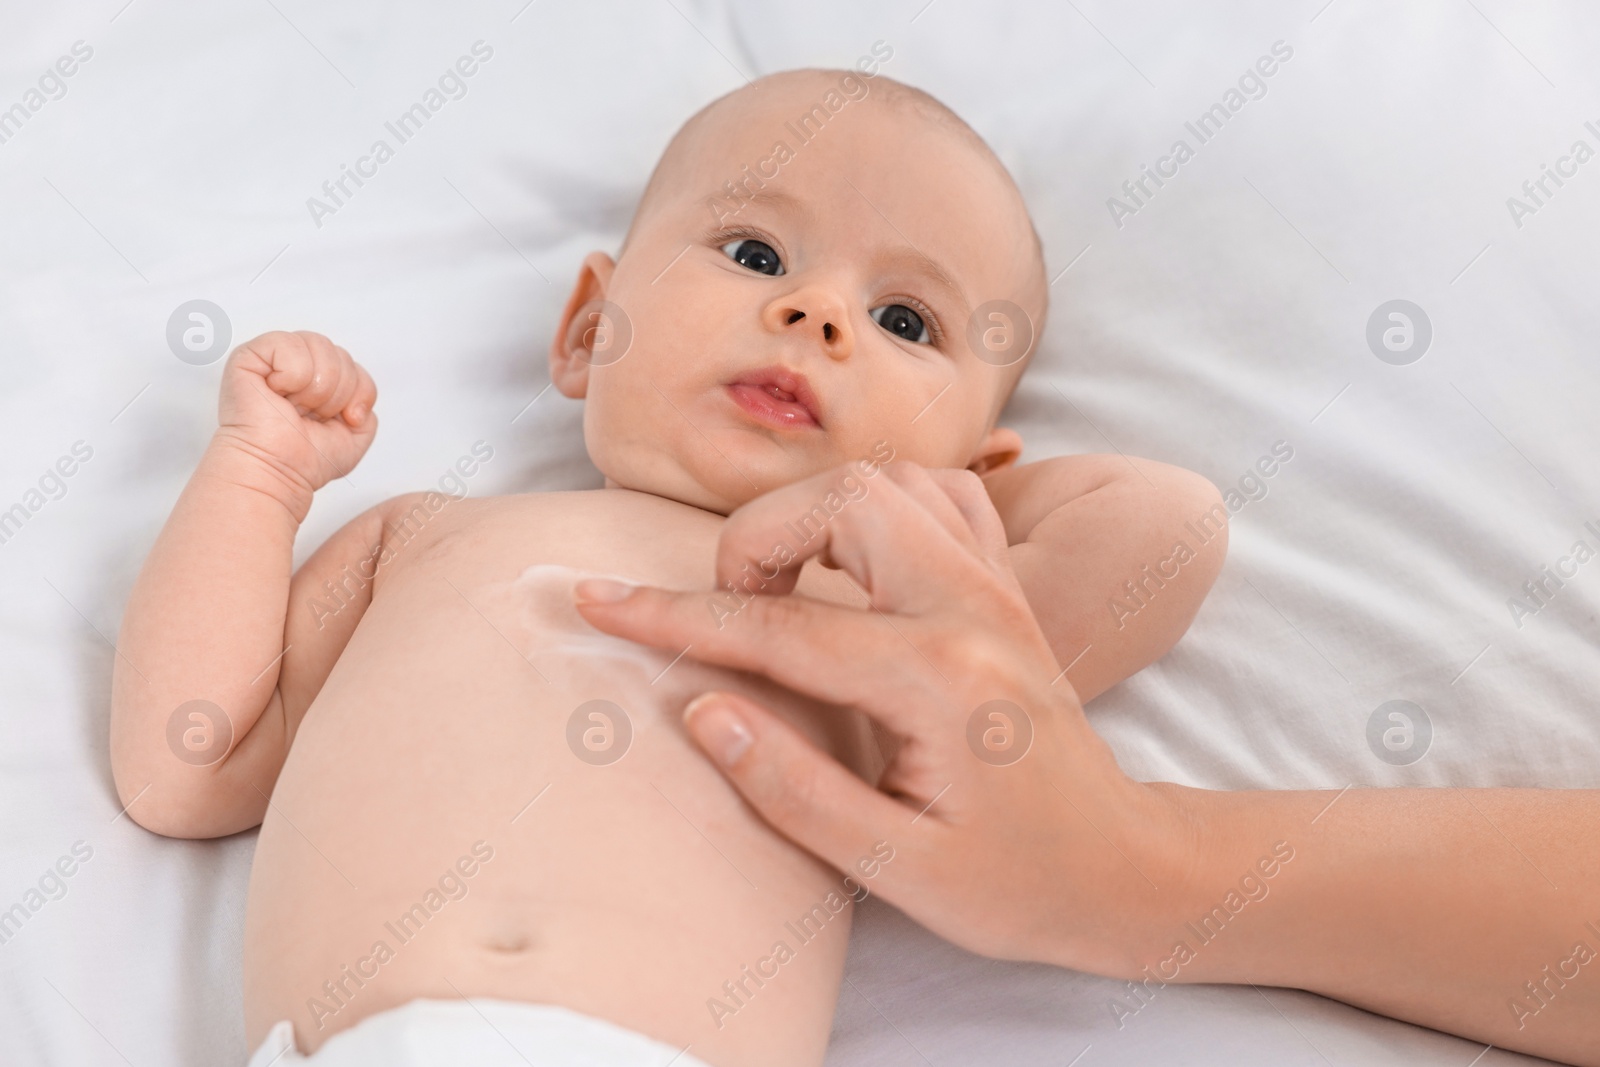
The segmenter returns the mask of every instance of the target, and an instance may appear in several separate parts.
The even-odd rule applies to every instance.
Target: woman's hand
[[[687,729],[755,809],[783,834],[846,872],[880,840],[895,850],[871,887],[920,922],[957,944],[990,956],[1045,961],[1118,976],[1137,973],[1163,924],[1163,904],[1184,874],[1194,843],[1180,810],[1162,793],[1122,775],[1107,747],[1090,728],[1011,571],[1003,527],[977,476],[899,462],[881,468],[811,541],[781,553],[786,523],[807,513],[857,470],[852,464],[760,496],[731,514],[720,534],[716,581],[746,602],[731,612],[732,594],[682,593],[602,581],[579,583],[579,611],[604,631],[712,663],[759,673],[807,696],[867,713],[893,738],[887,767],[875,790],[766,709],[733,693],[702,694],[685,710]],[[847,573],[864,594],[860,609],[793,595],[800,566],[813,555]]]
[[[687,727],[753,806],[786,835],[847,872],[881,840],[895,849],[870,886],[941,936],[986,955],[1048,962],[1132,980],[1152,991],[1169,982],[1226,982],[1297,987],[1448,1032],[1589,1067],[1600,1067],[1600,823],[1600,789],[1365,789],[1225,792],[1132,782],[1120,772],[1058,670],[1011,574],[999,522],[975,476],[896,463],[835,513],[821,536],[784,561],[785,524],[809,512],[846,473],[838,469],[754,500],[728,518],[718,546],[717,579],[779,594],[790,592],[803,558],[820,555],[854,577],[871,603],[857,610],[786,595],[755,595],[735,613],[709,611],[705,595],[641,589],[612,602],[601,584],[579,583],[580,611],[602,630],[754,672],[823,700],[859,708],[888,730],[895,743],[878,791],[864,784],[764,709],[731,694],[702,695],[686,710]],[[1118,1020],[1140,1010],[1132,995]]]

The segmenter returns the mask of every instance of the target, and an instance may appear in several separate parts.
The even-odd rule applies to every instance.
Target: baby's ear
[[[567,397],[577,399],[586,396],[590,369],[594,362],[594,349],[601,332],[610,326],[602,323],[601,310],[616,264],[605,252],[594,251],[585,257],[554,334],[549,355],[549,367],[552,383]]]
[[[1023,442],[1019,434],[1009,428],[994,427],[979,446],[967,468],[981,476],[1012,466],[1019,457],[1023,447]]]

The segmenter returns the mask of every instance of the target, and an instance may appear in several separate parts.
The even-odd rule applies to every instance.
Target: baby
[[[1007,532],[1013,566],[1069,683],[1086,701],[1161,655],[1186,628],[1222,562],[1224,539],[1215,537],[1128,622],[1106,604],[1171,551],[1185,523],[1219,507],[1210,483],[1180,469],[1120,456],[1070,456],[1019,466],[1020,436],[996,424],[1044,324],[1048,290],[1040,246],[1022,197],[1001,162],[962,120],[925,93],[864,71],[798,70],[767,77],[707,105],[677,133],[652,174],[618,258],[594,251],[583,262],[550,346],[549,373],[563,395],[584,400],[584,440],[605,488],[472,499],[427,492],[391,499],[354,518],[291,575],[293,541],[317,488],[354,467],[376,435],[375,383],[344,349],[313,333],[269,333],[236,349],[223,371],[219,429],[145,563],[123,619],[110,738],[116,787],[132,818],[157,834],[206,839],[260,827],[245,919],[244,1000],[252,1067],[310,1059],[320,1064],[508,1063],[814,1065],[822,1062],[841,980],[852,909],[895,853],[881,841],[848,871],[833,870],[765,825],[689,741],[680,716],[694,695],[718,687],[753,694],[871,782],[883,765],[872,732],[855,710],[820,705],[762,680],[600,634],[581,618],[579,580],[594,574],[707,593],[707,610],[734,627],[745,591],[712,588],[712,555],[725,515],[769,490],[836,469],[836,488],[789,526],[798,544],[872,490],[882,464],[907,462],[980,474]],[[805,565],[796,593],[861,608],[864,598],[843,572]]]

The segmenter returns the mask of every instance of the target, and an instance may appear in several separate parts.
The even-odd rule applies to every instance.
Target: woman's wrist
[[[1277,939],[1267,933],[1281,924],[1286,888],[1295,885],[1320,815],[1341,795],[1335,791],[1233,791],[1200,789],[1167,783],[1147,783],[1147,787],[1163,801],[1169,812],[1168,846],[1175,851],[1167,868],[1171,886],[1163,886],[1156,906],[1147,916],[1147,938],[1129,978],[1160,982],[1276,982],[1283,978],[1261,951]]]
[[[1138,925],[1118,977],[1134,981],[1148,981],[1153,974],[1161,982],[1176,980],[1182,966],[1170,962],[1185,939],[1189,923],[1229,863],[1224,858],[1232,853],[1226,824],[1220,819],[1213,792],[1163,782],[1137,783],[1144,800],[1143,820],[1148,832],[1144,842],[1144,861],[1155,887],[1138,913]],[[1163,968],[1172,977],[1159,977]]]
[[[1049,879],[1060,886],[1079,885],[1078,892],[1052,893],[1040,902],[1042,917],[1019,957],[1125,980],[1144,980],[1160,961],[1170,956],[1177,936],[1217,878],[1212,868],[1221,868],[1218,814],[1206,791],[1162,783],[1144,783],[1121,777],[1113,788],[1118,797],[1109,807],[1118,813],[1115,819],[1093,818],[1094,831],[1116,851],[1110,855],[1126,878],[1083,879],[1085,856],[1064,854],[1053,858],[1064,867]],[[1090,817],[1077,804],[1060,806],[1059,819],[1081,822]]]
[[[1059,915],[1042,961],[1157,987],[1172,982],[1249,980],[1241,977],[1222,978],[1222,961],[1213,947],[1229,927],[1266,899],[1296,854],[1293,834],[1267,832],[1246,798],[1264,795],[1199,789],[1162,782],[1129,782],[1124,830],[1104,829],[1140,880],[1138,893],[1110,892],[1096,902],[1099,915]],[[1227,970],[1235,971],[1240,960],[1230,951]]]

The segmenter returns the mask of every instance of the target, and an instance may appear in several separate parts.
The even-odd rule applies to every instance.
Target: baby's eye
[[[784,274],[784,269],[775,250],[769,245],[761,241],[752,239],[737,239],[721,246],[725,254],[741,265],[756,272],[772,276],[778,276]]]
[[[882,327],[895,335],[916,343],[926,343],[929,339],[928,332],[921,317],[910,308],[900,304],[890,304],[873,310],[868,314]]]

